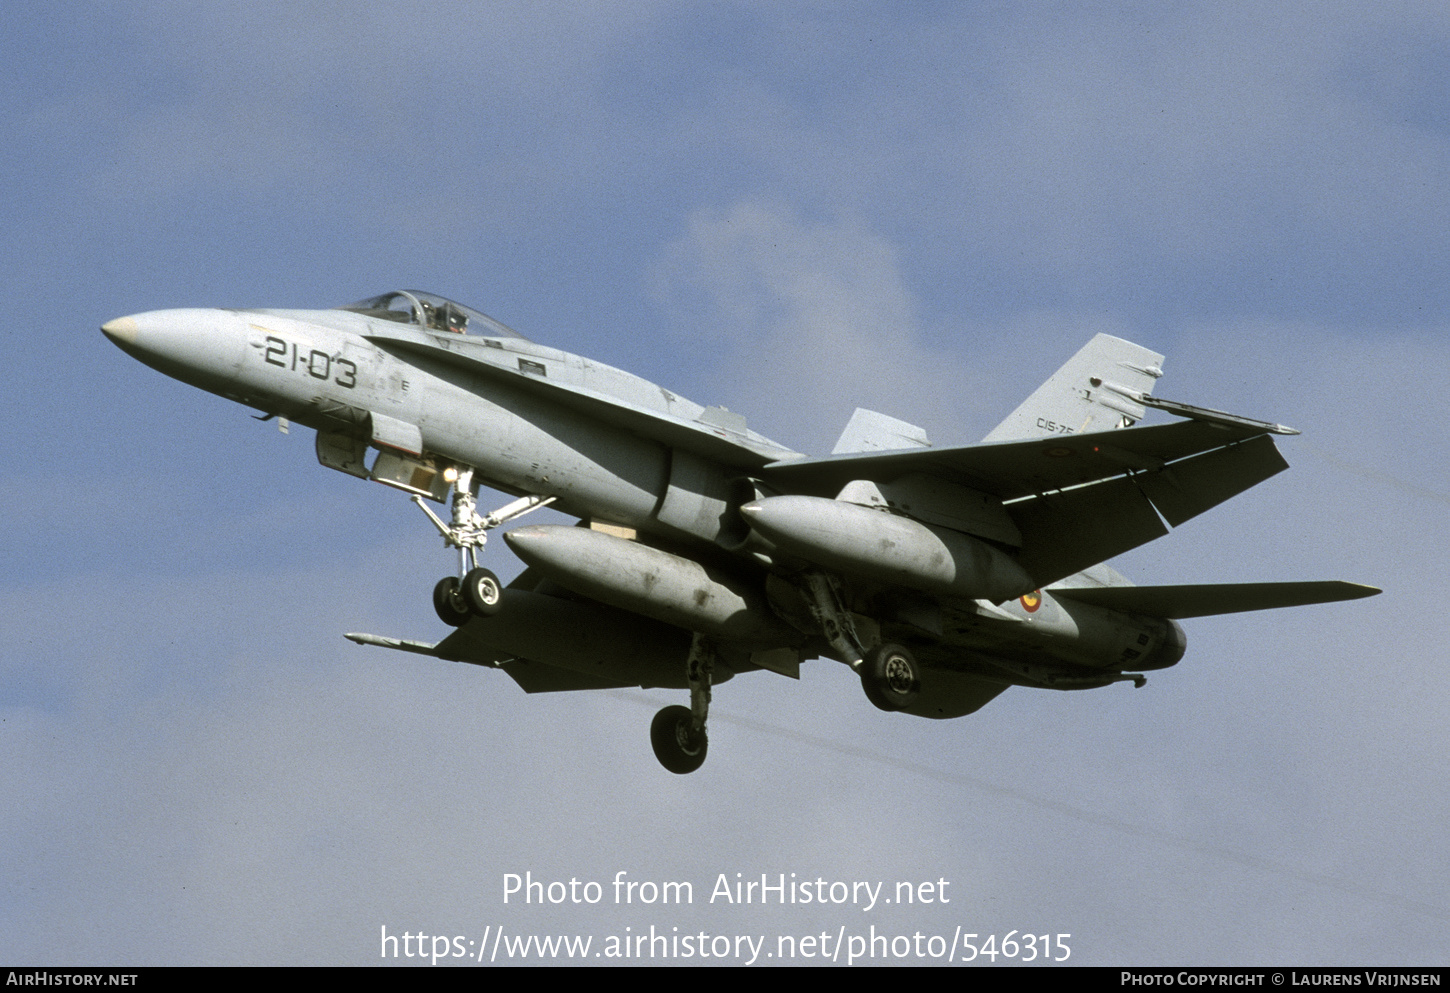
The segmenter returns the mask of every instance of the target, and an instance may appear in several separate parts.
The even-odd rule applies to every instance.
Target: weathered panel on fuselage
[[[339,424],[360,427],[368,410],[379,409],[380,383],[377,353],[351,334],[282,316],[240,312],[235,318],[242,323],[245,347],[234,385],[247,403],[314,427],[336,430]]]
[[[412,354],[405,363],[415,381],[409,388],[412,410],[429,451],[476,467],[484,483],[507,492],[556,495],[560,509],[578,516],[598,515],[632,527],[647,527],[668,479],[668,452],[661,444],[641,439],[533,394],[459,367]]]
[[[753,494],[731,484],[739,472],[681,448],[672,451],[668,486],[656,515],[659,522],[670,528],[730,547],[740,544],[748,535],[749,529],[737,510],[743,496],[748,499]]]
[[[500,368],[518,367],[517,382],[449,360],[447,354],[434,358],[401,339],[395,349],[386,338],[400,332],[382,322],[343,312],[250,311],[237,316],[247,324],[248,348],[236,386],[256,405],[320,430],[362,432],[369,411],[418,427],[427,453],[475,467],[479,482],[506,493],[556,495],[558,509],[579,516],[597,517],[680,540],[715,541],[734,523],[729,480],[738,472],[701,455],[678,451],[539,392],[527,377],[627,394],[627,400],[677,416],[703,409],[646,381],[571,354],[525,341],[431,335],[442,352],[468,352]]]
[[[991,654],[1006,654],[1014,659],[1042,664],[1057,662],[1103,670],[1159,667],[1152,661],[1171,646],[1174,638],[1172,622],[1138,616],[1052,596],[1048,589],[1004,603],[995,613],[979,613],[969,619],[957,612],[949,625],[951,643]]]

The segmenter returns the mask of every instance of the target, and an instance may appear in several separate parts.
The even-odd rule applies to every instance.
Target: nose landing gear
[[[450,626],[459,627],[466,623],[471,616],[494,616],[502,607],[502,583],[490,569],[479,567],[468,571],[461,581],[455,576],[443,577],[435,587],[433,593],[434,608],[440,619]]]
[[[462,626],[473,616],[493,616],[502,606],[502,584],[493,572],[479,565],[479,555],[486,543],[488,531],[529,512],[554,503],[554,496],[527,495],[485,516],[476,513],[476,488],[472,483],[472,468],[456,468],[447,471],[453,475],[452,520],[447,524],[415,494],[412,499],[421,508],[444,538],[445,545],[459,548],[459,568],[457,576],[444,577],[433,589],[433,603],[440,620],[452,627]]]
[[[446,624],[452,627],[460,627],[468,621],[471,615],[467,602],[463,598],[458,577],[448,576],[441,579],[435,586],[433,592],[433,604],[438,617]]]

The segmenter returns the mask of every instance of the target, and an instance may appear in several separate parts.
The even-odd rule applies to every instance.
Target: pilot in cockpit
[[[445,302],[441,307],[442,317],[442,329],[456,334],[467,334],[468,317],[461,309]]]
[[[465,334],[468,321],[467,315],[458,308],[447,302],[436,304],[425,300],[420,302],[423,309],[426,326],[434,330],[443,331],[459,334]]]

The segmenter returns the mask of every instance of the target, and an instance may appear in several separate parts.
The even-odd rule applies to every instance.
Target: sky
[[[814,934],[792,962],[872,964],[932,964],[947,943],[1027,936],[1071,965],[1446,965],[1450,909],[1450,693],[1444,681],[1450,431],[1439,379],[1450,369],[1450,14],[1443,4],[302,3],[129,1],[7,6],[0,38],[0,160],[8,435],[0,485],[0,961],[42,964],[423,964],[403,935],[442,936],[445,954],[554,934],[590,937],[589,964],[610,964],[623,936],[704,936],[664,964],[742,963]],[[799,682],[753,672],[715,689],[709,761],[689,777],[662,771],[648,746],[648,721],[678,690],[527,696],[501,673],[347,643],[347,630],[434,641],[444,635],[428,593],[455,562],[403,495],[317,466],[308,429],[289,432],[130,360],[97,331],[106,319],[147,310],[196,306],[329,307],[407,286],[462,300],[543,343],[621,367],[705,404],[724,404],[796,451],[825,454],[857,405],[923,425],[936,445],[974,443],[1096,332],[1117,334],[1167,355],[1157,395],[1291,425],[1287,472],[1113,563],[1140,584],[1341,579],[1385,588],[1373,600],[1187,621],[1187,656],[1146,684],[1069,693],[1014,688],[971,717],[943,723],[876,712],[840,663],[806,662]],[[717,886],[761,879],[815,884],[821,902],[728,903]],[[598,885],[598,903],[521,902],[509,878]],[[616,903],[615,881],[692,884],[692,903]],[[830,902],[833,883],[880,885],[878,903]],[[497,541],[485,561],[507,578],[520,567]]]

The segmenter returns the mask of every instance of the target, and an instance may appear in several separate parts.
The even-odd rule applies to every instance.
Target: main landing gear
[[[809,572],[804,575],[804,589],[809,607],[823,635],[841,660],[846,662],[860,675],[865,695],[872,704],[884,711],[896,711],[908,709],[915,701],[921,686],[921,667],[909,650],[898,644],[880,643],[868,650],[844,602],[839,586],[833,578],[823,572]]]
[[[919,665],[912,654],[902,646],[888,643],[880,645],[868,652],[860,669],[864,693],[872,704],[883,711],[896,711],[906,709],[914,702],[921,684]]]
[[[448,469],[445,476],[453,482],[452,521],[446,524],[416,495],[411,498],[426,514],[444,538],[445,545],[459,548],[459,575],[444,577],[435,587],[433,593],[434,608],[440,619],[449,626],[460,627],[474,616],[492,616],[501,609],[503,588],[497,576],[478,562],[479,554],[486,543],[488,531],[531,511],[554,502],[555,498],[533,495],[523,497],[483,517],[476,513],[476,490],[472,482],[472,468]]]
[[[710,688],[715,656],[714,643],[700,633],[694,633],[686,669],[692,701],[690,707],[676,705],[667,707],[658,712],[651,725],[650,738],[656,757],[669,772],[683,775],[694,771],[702,765],[707,755],[708,741],[706,726],[711,693]]]

